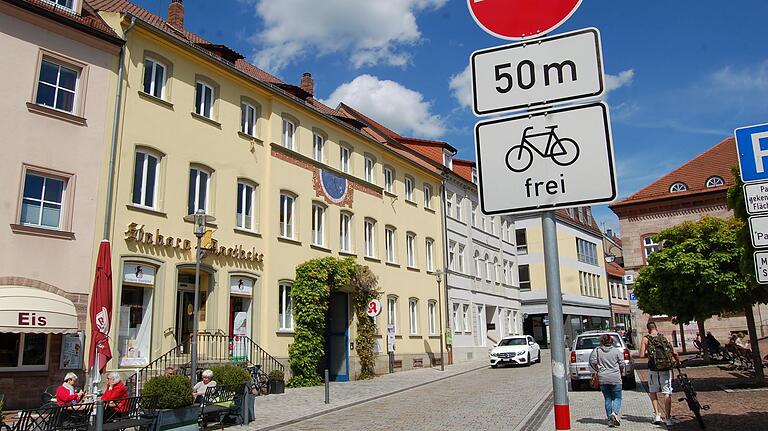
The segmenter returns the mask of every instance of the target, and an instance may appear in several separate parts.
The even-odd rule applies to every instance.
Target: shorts
[[[672,386],[672,374],[671,370],[666,370],[662,371],[648,371],[648,387],[649,393],[660,393],[668,395],[671,395],[673,391]]]

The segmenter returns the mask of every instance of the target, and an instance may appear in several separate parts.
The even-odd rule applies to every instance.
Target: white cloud
[[[469,65],[461,72],[450,77],[449,87],[453,95],[462,107],[468,108],[472,106],[472,100],[473,96],[472,94],[471,71]]]
[[[605,74],[606,88],[606,93],[608,93],[624,86],[629,85],[633,82],[634,74],[634,69],[629,69],[621,72],[617,75]]]
[[[263,30],[250,38],[257,45],[253,58],[256,64],[268,71],[277,72],[296,59],[306,55],[323,55],[337,53],[347,54],[352,65],[357,68],[379,64],[403,66],[410,61],[410,53],[403,49],[418,43],[422,38],[415,18],[418,13],[430,8],[435,9],[442,7],[448,0],[397,0],[375,1],[341,0],[239,0],[244,3],[253,6],[256,14],[263,21]]]
[[[339,102],[343,102],[375,120],[401,134],[427,138],[436,138],[442,136],[445,132],[446,128],[443,118],[431,112],[431,103],[424,100],[423,94],[407,88],[396,82],[389,80],[381,80],[374,76],[364,74],[336,88],[324,103],[330,106],[337,106]]]
[[[735,70],[732,66],[727,66],[712,75],[711,79],[716,86],[723,89],[748,91],[755,90],[768,90],[768,59],[750,69],[740,70]]]

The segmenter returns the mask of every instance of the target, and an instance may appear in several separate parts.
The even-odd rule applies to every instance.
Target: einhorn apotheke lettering
[[[176,249],[187,251],[192,250],[192,241],[188,239],[170,236],[166,236],[160,233],[159,229],[155,229],[154,233],[146,230],[144,225],[140,225],[136,223],[130,223],[125,233],[125,240],[151,245]],[[216,239],[211,238],[210,243],[204,246],[203,249],[217,256],[223,256],[244,261],[263,263],[264,253],[258,253],[253,246],[250,251],[244,249],[242,245],[237,245],[233,247],[220,246]]]

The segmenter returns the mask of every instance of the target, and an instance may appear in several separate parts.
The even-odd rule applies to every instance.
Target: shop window
[[[0,333],[0,371],[43,371],[48,369],[48,335],[27,333],[18,334],[12,333]]]

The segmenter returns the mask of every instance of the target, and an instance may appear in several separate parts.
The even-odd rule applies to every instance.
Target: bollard
[[[329,404],[330,389],[329,384],[329,370],[325,368],[324,372],[325,382],[325,404]]]
[[[100,396],[97,395],[96,402],[95,431],[103,431],[103,421],[104,407],[104,403]]]

